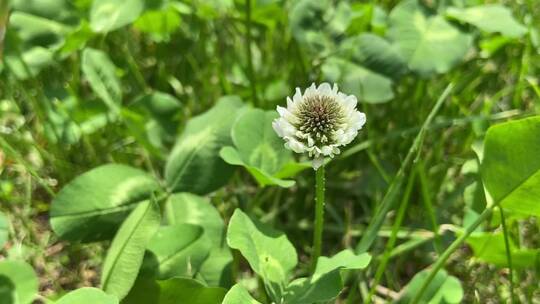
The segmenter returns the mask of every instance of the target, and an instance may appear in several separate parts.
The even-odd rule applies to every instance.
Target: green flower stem
[[[313,241],[312,266],[312,270],[314,271],[316,267],[318,258],[320,257],[322,248],[322,239],[324,220],[325,191],[325,169],[324,164],[316,170],[316,198],[315,221],[315,225]]]

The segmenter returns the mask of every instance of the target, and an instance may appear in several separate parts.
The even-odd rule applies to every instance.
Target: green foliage
[[[221,148],[232,143],[230,132],[235,119],[243,105],[239,97],[222,97],[212,109],[190,120],[169,156],[165,169],[165,178],[171,191],[178,192],[187,191],[198,194],[206,194],[214,191],[225,184],[233,173],[233,169],[218,156]]]
[[[98,50],[89,48],[85,48],[82,55],[82,70],[93,90],[99,97],[111,110],[117,114],[122,98],[122,91],[120,81],[116,75],[115,66],[105,52]]]
[[[195,280],[186,278],[171,278],[173,279],[159,281],[147,280],[139,280],[130,294],[122,303],[127,304],[145,304],[149,303],[164,304],[190,304],[194,303],[209,304],[221,304],[226,292],[225,289],[217,287],[208,287],[201,283]]]
[[[288,281],[291,270],[296,266],[298,262],[296,250],[283,233],[275,230],[255,220],[251,220],[245,213],[237,208],[231,218],[227,234],[227,243],[231,248],[239,250],[249,263],[252,269],[266,281],[274,283],[282,284]]]
[[[171,226],[162,226],[154,236],[147,248],[149,254],[147,255],[146,264],[156,264],[158,270],[157,279],[168,279],[173,277],[188,276],[190,277],[199,272],[202,264],[208,257],[211,245],[208,240],[202,238],[203,233],[203,229],[198,226],[187,224],[179,224]]]
[[[110,238],[115,231],[132,209],[142,202],[148,202],[153,192],[157,190],[159,185],[151,176],[140,170],[123,165],[115,164],[110,164],[96,168],[81,175],[72,181],[59,192],[52,204],[50,213],[52,229],[62,238],[73,241],[92,241]]]
[[[101,281],[101,285],[104,291],[121,299],[125,297],[133,286],[142,263],[145,250],[159,227],[161,218],[159,208],[155,202],[151,201],[147,201],[140,204],[130,215],[121,226],[112,242],[103,265]]]
[[[540,159],[536,156],[540,154],[540,141],[537,140],[540,133],[540,117],[535,117],[504,123],[492,127],[487,131],[484,147],[484,156],[481,168],[482,179],[485,186],[495,203],[511,211],[529,215],[540,216],[540,206],[538,202],[540,195]]]
[[[474,256],[484,262],[493,264],[500,267],[508,267],[508,262],[503,233],[499,232],[493,233],[485,233],[479,232],[471,235],[466,242],[471,247],[474,252]],[[510,250],[512,257],[512,266],[519,269],[523,269],[529,267],[535,267],[539,253],[540,253],[539,249],[534,249],[520,248],[514,244],[515,243],[510,239]]]
[[[325,257],[319,257],[316,268],[313,274],[310,278],[302,278],[292,281],[287,287],[285,294],[285,299],[286,303],[307,304],[328,301],[335,299],[343,289],[343,283],[340,272],[342,270],[354,270],[363,269],[367,267],[371,259],[370,254],[364,253],[357,255],[351,250],[347,249],[329,258]]]
[[[8,235],[9,223],[4,213],[0,212],[0,249],[2,248],[8,239]]]
[[[33,303],[38,291],[38,279],[36,274],[31,266],[25,262],[12,260],[4,260],[0,262],[0,303],[5,304],[9,304],[13,303],[18,304],[28,304]]]
[[[434,72],[441,73],[449,71],[453,66],[462,61],[471,44],[472,40],[471,36],[462,32],[457,28],[453,26],[440,15],[431,15],[415,0],[407,0],[402,2],[392,10],[389,17],[390,27],[389,26],[388,36],[397,46],[406,60],[410,69],[422,75],[428,75]]]
[[[118,304],[119,302],[115,296],[109,295],[99,289],[86,287],[75,290],[67,294],[54,303],[57,304],[70,304],[89,303],[112,304]]]
[[[239,284],[235,284],[227,293],[223,301],[223,304],[234,304],[238,303],[247,304],[261,304],[261,303],[252,298],[248,291],[241,285]]]
[[[135,21],[142,13],[146,2],[142,0],[94,0],[92,3],[92,7],[90,13],[90,23],[93,31],[98,32],[109,32],[118,29]]]
[[[514,19],[509,9],[499,4],[490,4],[486,5],[471,7],[465,9],[449,8],[447,14],[456,19],[473,25],[477,27],[481,30],[490,33],[500,33],[505,36],[510,37],[521,37],[527,32],[527,28],[522,25]]]
[[[460,281],[456,278],[447,274],[444,270],[441,270],[429,284],[428,288],[421,299],[421,303],[444,304],[461,303],[463,296],[463,290]],[[420,287],[423,284],[427,277],[429,270],[424,270],[415,275],[411,281],[404,287],[402,295],[396,303],[409,303]]]
[[[278,137],[272,127],[272,121],[279,115],[274,111],[263,111],[259,109],[250,109],[245,111],[237,120],[232,129],[232,139],[235,147],[228,146],[221,149],[220,156],[228,163],[232,165],[239,165],[245,167],[261,186],[272,185],[278,185],[282,187],[289,187],[294,185],[294,181],[282,179],[276,176],[287,177],[284,173],[285,166],[294,166],[293,161],[292,154],[290,150],[285,149],[282,139]]]

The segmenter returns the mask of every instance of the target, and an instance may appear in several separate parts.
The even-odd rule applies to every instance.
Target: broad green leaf
[[[424,76],[429,75],[435,72],[442,73],[449,71],[453,66],[463,60],[464,56],[471,46],[472,38],[471,36],[462,32],[445,20],[442,16],[429,14],[418,4],[416,0],[406,0],[397,5],[391,12],[389,17],[390,25],[388,32],[388,36],[397,46],[408,63],[409,68]]]
[[[165,214],[165,218],[169,225],[186,224],[190,224],[200,226],[204,229],[204,233],[217,247],[224,243],[225,233],[224,222],[216,208],[205,198],[188,193],[175,193],[170,196],[165,204],[164,210]]]
[[[63,55],[67,55],[72,53],[85,47],[87,43],[90,39],[94,37],[94,33],[91,29],[89,24],[86,20],[82,20],[77,28],[69,33],[65,38],[64,42],[60,49],[60,53]]]
[[[33,302],[38,292],[38,279],[36,274],[30,265],[21,261],[3,260],[5,261],[0,261],[0,303],[5,304],[9,304],[13,303],[20,304],[29,304]]]
[[[342,48],[348,48],[353,61],[364,67],[369,69],[374,72],[385,76],[394,79],[398,78],[407,72],[407,64],[396,46],[380,36],[368,33],[364,33],[356,37],[354,37],[346,41]]]
[[[30,48],[22,52],[22,56],[18,56],[17,51],[11,51],[10,45],[11,41],[6,41],[6,51],[4,59],[5,63],[17,78],[22,80],[37,76],[42,69],[51,65],[54,61],[54,55],[52,50],[39,46]],[[9,38],[9,30],[8,33],[6,40]]]
[[[510,9],[500,4],[488,4],[462,9],[450,7],[447,11],[447,15],[451,17],[473,25],[485,32],[492,33],[500,33],[505,36],[510,37],[521,37],[527,32],[527,28],[514,19]]]
[[[266,281],[277,283],[285,283],[288,279],[290,272],[296,265],[298,260],[296,251],[294,247],[283,233],[273,229],[255,220],[253,221],[239,209],[236,209],[230,221],[227,234],[227,242],[231,248],[239,250],[249,263],[252,269]]]
[[[34,39],[48,40],[40,42],[47,44],[59,42],[70,30],[70,27],[62,23],[49,19],[35,15],[17,11],[12,13],[9,19],[9,26],[16,30],[17,30],[18,35],[22,40],[26,41]],[[48,37],[54,37],[52,40]]]
[[[287,303],[304,304],[309,304],[317,302],[329,301],[337,297],[344,287],[340,272],[342,270],[353,270],[364,269],[369,263],[372,257],[368,254],[364,253],[356,255],[352,250],[348,249],[342,251],[330,258],[326,257],[319,257],[315,271],[311,278],[302,278],[295,280],[289,284],[285,293],[285,299]]]
[[[84,287],[70,292],[54,303],[57,304],[79,304],[83,303],[110,304],[118,304],[119,302],[115,296],[109,295],[99,289],[95,288]]]
[[[220,156],[223,160],[229,164],[234,165],[241,166],[245,167],[248,172],[253,176],[260,186],[273,185],[278,185],[282,187],[290,187],[294,185],[294,181],[287,180],[283,180],[274,177],[268,173],[261,170],[256,167],[247,165],[242,159],[238,152],[235,148],[227,146],[221,149],[220,152]]]
[[[90,241],[106,239],[111,237],[121,223],[133,208],[138,204],[149,199],[152,193],[159,188],[157,181],[145,172],[128,166],[117,164],[109,164],[91,170],[77,177],[63,188],[57,195],[52,203],[50,214],[51,225],[56,234],[63,239],[74,241]]]
[[[420,301],[420,303],[438,304],[446,304],[461,303],[463,296],[463,290],[460,281],[456,278],[447,274],[445,270],[440,270],[429,284]],[[404,288],[401,292],[402,296],[394,303],[401,304],[405,304],[409,303],[419,290],[429,274],[429,269],[422,271],[415,275],[411,281]]]
[[[90,16],[90,23],[93,31],[98,32],[109,32],[132,23],[140,16],[144,9],[145,1],[143,0],[93,0]]]
[[[474,253],[474,256],[482,261],[493,264],[500,267],[508,267],[508,261],[506,253],[506,249],[503,232],[490,233],[479,232],[473,234],[467,238],[466,242],[472,249]],[[512,256],[513,267],[523,269],[530,267],[535,267],[540,253],[539,249],[518,248],[511,239],[509,239],[510,249]]]
[[[211,286],[228,286],[232,278],[230,268],[232,260],[232,256],[230,251],[225,242],[225,226],[223,220],[215,207],[205,198],[188,193],[177,193],[171,195],[165,204],[164,211],[166,221],[171,225],[175,225],[185,223],[200,226],[204,229],[203,239],[207,239],[212,246],[208,257],[201,266],[197,278],[205,282]]]
[[[98,97],[102,99],[105,104],[114,112],[118,115],[119,109],[119,105],[122,98],[122,93],[120,81],[116,75],[115,66],[106,54],[102,51],[90,48],[86,48],[83,52],[82,57],[82,70],[91,87]]]
[[[202,238],[203,234],[203,229],[198,226],[187,224],[178,224],[171,226],[162,226],[152,238],[152,242],[148,245],[147,249],[153,262],[157,263],[158,274],[157,279],[166,279],[183,276],[193,277],[199,270],[202,264],[209,255],[211,244],[209,239]]]
[[[157,42],[166,41],[170,40],[170,35],[179,30],[181,22],[181,17],[178,11],[171,6],[170,6],[160,10],[148,10],[134,23],[134,27],[142,32],[147,33]]]
[[[248,109],[241,115],[233,126],[232,131],[232,137],[234,145],[243,161],[247,164],[268,173],[273,174],[280,170],[284,164],[292,159],[292,155],[290,150],[285,149],[282,139],[278,137],[272,126],[272,121],[278,117],[277,111],[265,111],[258,109]]]
[[[261,304],[260,302],[256,301],[242,285],[238,284],[236,284],[229,290],[225,296],[225,297],[222,304]]]
[[[484,149],[484,156],[481,166],[481,172],[483,183],[493,199],[493,201],[506,209],[523,214],[529,215],[540,216],[540,163],[540,141],[538,140],[540,132],[540,116],[531,117],[496,125],[488,129],[485,140]]]
[[[392,88],[392,80],[389,78],[346,60],[336,57],[331,57],[325,61],[322,67],[323,78],[332,83],[338,83],[341,85],[340,89],[344,92],[357,96],[361,102],[374,103],[381,103],[391,100],[394,96]]]
[[[208,287],[195,280],[186,278],[172,278],[172,279],[161,281],[155,281],[147,279],[139,279],[131,292],[122,303],[127,304],[194,304],[198,303],[203,304],[221,304],[226,292],[225,289],[217,287]]]
[[[202,114],[193,118],[188,122],[184,131],[179,138],[168,159],[165,170],[165,178],[171,191],[176,192],[189,192],[199,194],[205,194],[216,190],[225,184],[233,173],[232,167],[224,162],[219,156],[220,149],[232,143],[230,134],[231,128],[243,104],[239,97],[230,96],[221,98],[213,108]]]
[[[144,256],[145,250],[159,227],[161,218],[159,208],[155,202],[151,201],[146,201],[138,206],[123,223],[112,242],[103,265],[101,281],[101,285],[104,291],[121,299],[125,297],[132,287],[137,277]]]
[[[0,213],[0,251],[8,239],[8,234],[9,224],[7,219],[5,215],[1,212]]]
[[[68,9],[70,4],[68,0],[35,0],[31,1],[25,0],[11,0],[6,3],[11,4],[11,8],[15,11],[21,11],[27,13],[32,14],[46,18],[57,20],[64,19],[68,13]]]

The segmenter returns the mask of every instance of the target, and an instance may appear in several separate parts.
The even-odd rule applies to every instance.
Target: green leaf
[[[357,96],[361,102],[374,103],[381,103],[391,100],[394,96],[392,88],[392,80],[389,78],[344,59],[336,57],[331,57],[325,61],[322,67],[322,71],[324,79],[332,83],[339,83],[343,92]]]
[[[219,246],[224,243],[225,233],[224,222],[216,208],[205,198],[188,193],[175,193],[170,196],[165,204],[164,210],[166,219],[169,225],[183,224],[190,224],[200,226],[204,229],[204,233],[211,241],[213,243]]]
[[[14,11],[9,18],[9,26],[16,30],[20,38],[25,41],[28,41],[33,39],[50,40],[48,37],[54,36],[54,39],[43,44],[57,43],[70,31],[70,27],[62,23],[49,19],[35,15],[18,11]]]
[[[463,292],[460,281],[456,278],[447,274],[445,270],[440,270],[429,284],[420,301],[420,303],[438,304],[447,304],[460,303],[463,298]],[[401,304],[411,303],[410,302],[414,296],[419,290],[429,274],[429,268],[416,274],[413,278],[401,292],[402,296],[394,303]]]
[[[317,302],[329,301],[337,297],[344,287],[340,272],[342,270],[351,270],[364,269],[369,263],[372,257],[368,254],[364,253],[356,255],[352,250],[348,249],[342,251],[330,258],[322,257],[318,259],[315,271],[311,278],[303,278],[297,279],[290,283],[285,293],[285,299],[287,303],[304,304],[309,304]]]
[[[484,149],[484,156],[481,166],[482,179],[486,188],[493,199],[494,203],[498,203],[506,209],[523,214],[529,215],[540,216],[540,180],[540,143],[538,139],[540,132],[540,116],[513,121],[496,125],[488,129],[485,140]]]
[[[0,251],[8,239],[8,237],[9,223],[7,218],[1,211],[0,214]]]
[[[129,292],[135,281],[144,257],[145,249],[158,229],[160,224],[160,213],[159,208],[155,202],[151,201],[146,201],[138,206],[129,216],[121,226],[112,242],[107,254],[103,267],[101,282],[102,288],[109,294],[115,295],[120,299],[124,298]]]
[[[73,304],[88,303],[111,304],[118,304],[119,302],[115,296],[109,295],[99,289],[95,288],[84,287],[70,292],[54,303],[57,304]]]
[[[205,194],[216,190],[225,184],[233,173],[232,168],[219,157],[219,150],[224,146],[230,145],[232,141],[230,135],[231,128],[243,104],[239,97],[230,96],[221,98],[213,108],[199,116],[193,118],[188,122],[184,131],[178,140],[168,159],[165,170],[165,178],[170,189],[174,192],[189,192],[199,194]]]
[[[171,6],[165,8],[160,10],[151,10],[147,11],[135,22],[134,27],[142,32],[147,33],[157,42],[168,41],[171,34],[180,29],[181,17],[178,11]]]
[[[90,241],[106,239],[111,237],[120,224],[134,207],[141,202],[148,200],[153,192],[160,188],[156,180],[143,171],[120,164],[109,164],[91,170],[77,177],[63,188],[57,195],[52,203],[50,214],[51,225],[56,234],[63,239],[74,241]]]
[[[4,304],[9,304],[13,303],[20,304],[29,304],[33,302],[38,292],[38,279],[34,271],[30,265],[22,261],[17,261],[5,260],[0,262],[0,303]]]
[[[274,111],[265,111],[258,109],[250,109],[245,111],[238,119],[232,128],[232,136],[234,147],[225,147],[221,149],[220,156],[229,164],[242,166],[246,168],[261,186],[272,185],[278,185],[282,187],[289,187],[294,185],[294,181],[280,179],[274,176],[282,170],[286,163],[293,162],[292,153],[284,147],[284,143],[282,139],[278,137],[272,127],[272,121],[279,115]]]
[[[374,72],[385,76],[394,79],[398,78],[407,72],[407,64],[405,60],[402,56],[397,47],[382,37],[369,33],[365,33],[344,42],[343,48],[349,48],[351,53],[352,60],[360,65],[369,69]]]
[[[203,234],[203,229],[198,226],[187,224],[177,224],[172,226],[164,226],[159,229],[157,233],[153,236],[152,241],[148,246],[149,256],[151,256],[151,262],[157,263],[158,273],[157,279],[168,279],[174,277],[186,276],[191,277],[198,273],[201,266],[208,256],[211,245],[210,240],[202,238]]]
[[[273,229],[257,221],[253,221],[245,214],[240,209],[236,209],[230,221],[227,234],[227,242],[231,248],[239,250],[249,263],[252,269],[266,281],[277,283],[285,283],[288,279],[290,272],[296,265],[298,260],[296,251],[294,247],[283,233]]]
[[[256,301],[242,285],[238,284],[236,284],[229,290],[225,296],[225,297],[222,304],[261,304],[260,302]]]
[[[487,4],[463,9],[450,7],[447,11],[447,15],[458,20],[474,25],[484,32],[493,33],[500,33],[505,36],[510,37],[520,37],[527,33],[527,28],[514,19],[510,9],[500,4]]]
[[[172,225],[184,223],[200,226],[203,228],[204,232],[202,239],[207,239],[212,246],[208,257],[201,266],[197,278],[205,282],[211,286],[228,286],[232,279],[230,269],[232,258],[231,253],[225,242],[225,233],[224,222],[216,208],[205,198],[187,193],[177,193],[170,196],[165,205],[164,209],[166,222]]]
[[[475,257],[482,261],[493,264],[500,267],[508,267],[508,262],[503,232],[487,233],[479,232],[473,234],[467,238],[466,242],[472,248]],[[512,257],[512,266],[519,269],[523,269],[531,267],[535,267],[540,253],[539,249],[518,248],[510,238],[509,240],[510,249]]]
[[[145,279],[140,279],[129,294],[122,303],[127,304],[193,304],[197,303],[204,304],[221,304],[227,290],[217,287],[208,287],[195,280],[186,278],[172,278],[172,279],[161,281],[156,281]]]
[[[104,33],[112,31],[129,24],[136,20],[142,13],[145,5],[144,0],[94,0],[92,4],[90,15],[90,23],[93,31],[98,32],[104,32]]]
[[[435,72],[442,73],[449,71],[453,66],[463,60],[464,56],[471,46],[472,38],[470,35],[463,33],[446,21],[442,16],[429,14],[418,4],[416,0],[408,0],[402,2],[395,7],[390,14],[389,18],[390,22],[390,27],[388,31],[388,36],[397,46],[408,63],[409,68],[424,76],[429,75]]]
[[[82,20],[77,28],[69,33],[66,37],[65,40],[60,49],[60,53],[63,55],[67,55],[72,53],[85,47],[88,41],[95,36],[91,29],[89,24],[86,20]]]
[[[122,93],[120,81],[116,75],[115,66],[113,62],[109,58],[107,54],[99,50],[89,48],[85,48],[82,55],[82,70],[92,89],[112,111],[118,114],[119,110],[119,105],[122,98]]]

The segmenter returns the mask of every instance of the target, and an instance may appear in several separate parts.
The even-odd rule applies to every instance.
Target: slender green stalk
[[[382,200],[380,207],[370,223],[356,248],[356,252],[364,252],[368,251],[377,236],[377,232],[382,225],[386,217],[387,213],[391,210],[398,195],[404,180],[406,172],[410,166],[418,157],[420,148],[423,142],[426,130],[442,105],[451,92],[453,87],[451,82],[445,89],[437,101],[435,105],[426,119],[423,124],[398,172],[394,178]]]
[[[253,59],[251,46],[252,42],[252,34],[251,27],[252,29],[251,10],[251,0],[246,0],[246,32],[246,49],[248,68],[248,74],[250,81],[252,100],[253,103],[257,105],[258,101],[256,87],[256,80],[254,68],[253,63]]]
[[[505,245],[507,259],[509,270],[510,289],[511,301],[512,304],[516,303],[514,288],[513,277],[513,273],[512,258],[509,241],[507,228],[504,215],[503,208],[499,208],[500,211],[501,221],[502,226],[503,230]]]
[[[367,304],[371,303],[372,299],[375,294],[377,285],[378,285],[384,273],[397,239],[398,232],[400,228],[405,215],[413,188],[416,175],[416,170],[410,176],[405,191],[403,198],[401,202],[395,222],[393,227],[391,236],[387,243],[382,259],[379,264],[376,271],[375,277],[368,295],[365,299],[364,303]]]
[[[478,226],[491,215],[494,204],[484,210],[476,220],[469,226],[465,230],[462,235],[455,240],[443,253],[438,259],[432,268],[423,284],[410,303],[411,304],[417,304],[421,300],[422,296],[426,290],[430,283],[434,278],[440,269],[444,266],[446,262],[454,251],[458,249],[461,245]]]
[[[429,183],[426,173],[424,162],[420,161],[417,166],[419,179],[421,186],[422,201],[423,201],[425,207],[429,217],[434,235],[434,247],[438,255],[442,252],[442,245],[439,234],[438,229],[439,225],[438,225],[436,217],[430,192]]]
[[[312,265],[312,269],[314,272],[319,256],[321,255],[322,245],[322,239],[324,220],[325,189],[325,169],[324,164],[316,170],[316,198],[315,221],[315,225],[313,241]]]

